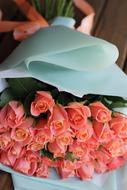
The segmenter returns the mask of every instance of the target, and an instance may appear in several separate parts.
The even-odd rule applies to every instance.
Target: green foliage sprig
[[[35,93],[40,90],[47,91],[49,91],[52,95],[56,102],[65,106],[69,104],[68,103],[76,101],[79,102],[83,103],[84,105],[88,105],[93,102],[95,101],[99,101],[101,102],[107,107],[111,110],[112,110],[115,108],[123,107],[127,107],[127,100],[121,97],[114,96],[110,96],[98,95],[90,94],[86,95],[81,98],[75,96],[67,92],[61,91],[57,91],[59,90],[55,87],[48,84],[44,83],[32,78],[10,78],[12,79],[7,79],[7,81],[9,85],[9,87],[4,90],[0,95],[0,107],[2,107],[10,101],[13,100],[17,100],[22,102],[27,108],[30,100],[30,103],[34,97]]]
[[[37,0],[30,0],[30,3],[34,6],[36,10],[48,20],[50,20],[57,16],[61,16],[72,17],[74,16],[74,11],[73,0],[43,0],[45,1]]]

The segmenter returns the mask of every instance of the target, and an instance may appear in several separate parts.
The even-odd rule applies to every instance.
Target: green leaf
[[[56,88],[52,90],[51,89],[51,94],[53,98],[53,99],[57,99],[59,95],[60,92],[59,92],[57,88]]]
[[[66,159],[64,160],[69,160],[73,162],[75,160],[79,160],[79,158],[75,157],[73,153],[71,152],[67,152],[64,158]]]
[[[103,97],[101,101],[108,109],[112,110],[111,104],[108,100],[107,102],[107,99]]]
[[[82,99],[81,101],[85,101],[86,102],[85,105],[89,105],[89,104],[94,102],[97,101],[102,101],[103,96],[99,95],[91,94],[87,94],[89,95],[85,95]]]
[[[62,16],[73,17],[74,15],[74,11],[73,0],[46,0],[42,2],[41,0],[29,0],[31,4],[35,7],[37,11],[41,13],[47,20],[50,20],[56,17],[57,16]]]
[[[28,116],[32,115],[31,114],[30,112],[31,102],[34,100],[35,96],[35,92],[32,92],[28,94],[24,101],[24,104],[25,112],[27,115]]]
[[[59,16],[63,15],[65,4],[66,6],[66,0],[57,0],[57,16]]]
[[[73,12],[74,14],[73,9],[73,7],[72,9],[73,5],[72,0],[67,4],[64,16],[67,17],[71,16],[72,17],[74,16]]]
[[[64,106],[71,102],[73,102],[73,95],[70,94],[66,92],[60,92],[57,99],[56,98],[57,103],[64,105]]]
[[[41,0],[29,0],[29,1],[36,10],[41,14],[42,14],[42,4]]]
[[[2,107],[6,104],[10,102],[8,101],[14,100],[14,98],[9,88],[6,89],[1,93],[0,98],[0,106]]]
[[[40,155],[43,156],[47,157],[52,160],[53,160],[54,156],[53,158],[53,153],[52,153],[45,149],[41,149],[43,150],[40,150]]]
[[[112,102],[120,102],[127,103],[127,100],[123,99],[125,98],[114,96],[104,96],[106,99]]]
[[[45,149],[41,149],[43,150],[40,150],[40,155],[46,157],[47,157],[52,160],[54,161],[62,159],[59,157],[54,158],[53,153],[52,153]]]
[[[103,96],[102,103],[106,104],[104,105],[106,106],[110,109],[123,107],[127,107],[127,100],[123,99],[125,98],[114,96]]]
[[[115,102],[110,105],[112,109],[113,108],[116,108],[127,107],[127,103],[119,102]]]
[[[52,6],[52,0],[46,0],[45,3],[45,18],[49,20],[50,18],[50,10]]]
[[[46,84],[36,80],[32,78],[10,78],[12,79],[7,79],[9,85],[12,93],[14,95],[15,99],[21,100],[25,100],[23,99],[30,93],[34,91],[41,90],[45,90],[43,91],[47,90],[48,87],[49,89],[49,85],[46,85]]]

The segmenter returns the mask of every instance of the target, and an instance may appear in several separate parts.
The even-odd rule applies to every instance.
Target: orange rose
[[[41,162],[45,165],[46,165],[50,167],[56,167],[57,165],[57,161],[52,160],[49,158],[45,156],[46,157],[42,157],[41,155]]]
[[[89,150],[93,151],[98,149],[99,145],[99,143],[97,139],[97,137],[96,139],[93,135],[87,142],[87,146]]]
[[[106,143],[110,141],[114,138],[114,131],[110,129],[109,124],[107,123],[102,123],[96,121],[96,120],[94,121],[93,122],[93,128],[96,136],[99,142],[104,143]]]
[[[27,147],[28,150],[37,151],[38,151],[44,148],[45,144],[51,141],[52,140],[52,136],[50,130],[48,128],[44,128],[36,130],[36,126],[34,132],[34,137],[32,141]]]
[[[69,127],[68,117],[66,112],[64,108],[65,107],[63,107],[60,105],[55,105],[51,111],[51,114],[48,120],[48,125],[50,129],[52,134],[55,136],[57,136],[63,133],[68,130],[70,126]]]
[[[94,171],[94,167],[92,162],[85,162],[85,164],[84,162],[80,168],[76,170],[76,175],[79,177],[81,177],[79,178],[83,180],[90,179],[93,177]]]
[[[17,142],[15,142],[13,146],[14,147],[11,147],[7,152],[7,156],[9,161],[10,161],[12,167],[14,165],[17,158],[21,157],[22,148],[23,148],[21,144]]]
[[[112,170],[117,169],[123,166],[125,163],[126,162],[124,158],[122,157],[116,157],[115,159],[114,157],[110,163],[108,163],[108,170]]]
[[[11,101],[11,102],[3,107],[0,112],[0,122],[5,128],[8,127],[14,128],[20,125],[21,125],[24,120],[24,109],[22,104],[16,101]]]
[[[51,132],[49,128],[44,128],[40,130],[36,130],[35,128],[34,135],[34,141],[41,144],[46,144],[46,143],[51,141],[52,140],[52,136]]]
[[[92,117],[97,121],[100,122],[104,123],[110,121],[111,119],[111,111],[100,102],[93,102],[95,103],[91,103],[89,107],[90,107]]]
[[[40,150],[44,148],[44,144],[42,144],[35,142],[31,142],[29,145],[28,143],[27,150],[35,151],[35,152]]]
[[[67,146],[60,147],[57,143],[58,142],[54,141],[53,142],[48,144],[48,149],[52,154],[53,152],[54,157],[64,157],[65,153],[67,149]]]
[[[83,104],[76,102],[72,102],[74,103],[71,103],[67,106],[65,107],[67,111],[69,119],[69,120],[71,127],[77,130],[81,129],[87,122],[87,118],[91,116],[91,114],[90,110],[88,106],[84,106]]]
[[[106,164],[107,163],[105,163],[100,160],[95,159],[93,162],[96,173],[102,173],[106,172],[108,168]]]
[[[73,177],[75,174],[74,170],[75,168],[75,163],[71,161],[67,160],[61,160],[59,161],[58,162],[58,166],[57,171],[60,175],[62,179],[68,178],[69,177]]]
[[[37,93],[35,99],[31,104],[31,114],[34,116],[38,116],[42,113],[44,113],[50,109],[54,106],[54,101],[51,95],[50,94],[50,93],[43,91],[37,91]]]
[[[111,128],[115,133],[117,135],[121,138],[126,138],[127,136],[127,117],[125,117],[119,114],[117,114],[117,116],[112,118],[112,120],[110,122],[110,126]]]
[[[7,126],[3,126],[0,122],[0,134],[4,133],[10,130],[9,129]]]
[[[26,151],[28,152],[25,152],[23,156],[17,159],[15,163],[13,168],[17,171],[21,172],[30,176],[34,175],[34,172],[35,174],[37,168],[37,164],[38,156],[30,151]]]
[[[5,133],[1,135],[0,136],[0,150],[2,150],[6,151],[7,150],[14,145],[14,142],[12,138],[11,140],[11,136],[9,132]]]
[[[82,147],[82,144],[81,144],[76,141],[74,141],[72,145],[69,146],[69,152],[72,152],[76,158],[82,159],[86,159],[84,158],[87,157],[87,152],[88,154],[87,149],[87,148],[84,144]]]
[[[8,158],[7,153],[8,152],[3,151],[1,152],[0,153],[0,163],[5,164],[3,165],[11,166],[11,163]]]
[[[86,123],[82,129],[77,131],[76,133],[76,137],[78,142],[85,142],[92,137],[93,133],[92,123],[90,121]]]
[[[42,129],[47,127],[47,119],[42,118],[42,119],[39,120],[35,127],[37,130]]]
[[[37,167],[35,175],[38,177],[47,178],[49,174],[49,170],[48,165],[44,164],[43,162],[39,162]]]
[[[67,146],[72,144],[73,142],[72,134],[70,132],[66,132],[56,137],[56,141],[59,146],[62,147]]]
[[[119,138],[116,138],[114,139],[105,145],[105,147],[111,155],[112,157],[112,158],[120,156],[122,156],[125,152],[126,151],[123,140]]]
[[[93,159],[99,162],[99,161],[106,164],[110,162],[112,158],[112,157],[106,149],[105,151],[105,149],[101,144],[100,146],[97,151],[96,149],[93,154]]]
[[[31,118],[26,118],[26,120],[22,123],[23,124],[19,126],[13,129],[12,128],[11,134],[11,138],[17,142],[19,142],[23,144],[21,145],[25,145],[24,146],[28,144],[32,141],[34,133],[33,135],[33,124],[34,120]]]

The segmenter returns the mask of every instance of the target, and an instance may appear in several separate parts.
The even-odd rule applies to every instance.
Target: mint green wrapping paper
[[[67,91],[73,94],[81,97],[85,94],[100,94],[127,97],[127,78],[126,76],[115,63],[118,57],[118,51],[115,46],[103,40],[94,37],[88,36],[64,26],[56,26],[61,23],[58,18],[54,23],[55,26],[53,26],[41,30],[28,39],[22,42],[4,62],[0,67],[0,91],[2,91],[7,85],[4,78],[23,77],[33,77],[35,78],[53,85],[57,87],[61,90]],[[0,169],[11,173],[13,180],[15,190],[86,190],[127,190],[127,165],[117,171],[107,173],[99,175],[95,175],[94,179],[90,181],[82,181],[77,178],[72,178],[65,180],[60,180],[56,172],[52,170],[49,179],[42,179],[34,177],[29,177],[16,172],[9,168],[0,164]],[[70,20],[69,26],[73,27],[74,21]]]
[[[4,62],[0,67],[0,78],[13,77],[26,77],[30,76],[55,86],[62,90],[67,91],[81,97],[85,94],[98,94],[113,95],[125,97],[127,96],[127,77],[119,68],[115,63],[118,57],[118,52],[117,48],[113,45],[103,40],[83,34],[72,29],[68,28],[64,26],[51,26],[51,27],[43,29],[39,31],[28,39],[22,42]]]
[[[127,166],[117,171],[106,173],[107,174],[96,175],[93,180],[87,181],[82,181],[77,178],[71,178],[63,180],[60,180],[58,176],[54,170],[51,170],[50,175],[48,179],[33,177],[26,176],[17,172],[16,172],[9,168],[0,164],[0,169],[1,169],[12,174],[13,181],[15,189],[16,190],[126,190],[127,184]]]

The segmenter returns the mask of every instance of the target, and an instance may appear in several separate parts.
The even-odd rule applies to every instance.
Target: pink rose
[[[106,143],[110,141],[114,138],[114,131],[110,129],[109,124],[107,123],[102,123],[95,121],[93,121],[93,127],[96,137],[97,138],[99,142],[104,143]]]
[[[76,137],[78,142],[85,142],[92,137],[93,133],[92,123],[90,121],[86,121],[88,122],[81,128],[83,129],[81,129],[76,132]]]
[[[63,157],[64,156],[67,149],[67,146],[62,146],[64,147],[59,146],[59,144],[54,140],[53,142],[48,144],[48,149],[52,154],[53,152],[54,157]]]
[[[74,170],[75,168],[75,163],[71,161],[67,160],[60,160],[58,163],[57,171],[63,180],[64,179],[69,177],[73,177],[75,174]]]
[[[38,158],[36,154],[34,154],[30,151],[27,151],[22,157],[17,159],[15,163],[13,168],[17,171],[25,174],[30,176],[34,175],[35,171],[36,173],[37,167],[37,162]]]
[[[85,144],[82,146],[82,144],[77,142],[78,141],[74,141],[72,145],[69,146],[69,152],[72,152],[76,158],[82,159],[86,159],[84,158],[87,157],[88,153],[87,148]]]
[[[57,136],[65,132],[69,129],[70,125],[69,127],[68,117],[66,112],[63,106],[59,105],[55,105],[51,111],[51,114],[48,120],[48,125],[50,129],[52,134],[55,136]]]
[[[0,114],[0,122],[2,126],[3,124],[3,127],[7,128],[5,127],[9,127],[14,128],[20,125],[21,125],[24,120],[24,113],[25,115],[23,105],[19,102],[15,101],[11,101],[1,109]]]
[[[111,122],[110,120],[110,125],[111,129],[115,132],[115,134],[121,138],[126,138],[127,136],[127,117],[125,117],[119,114],[119,116],[117,113],[117,116],[112,118]]]
[[[117,169],[121,167],[125,164],[125,159],[122,157],[115,157],[117,158],[113,158],[112,160],[108,165],[108,170],[112,170]]]
[[[104,123],[110,121],[111,119],[111,111],[100,102],[96,102],[92,103],[89,105],[91,112],[92,117],[97,121],[100,122]]]
[[[21,125],[17,127],[12,129],[11,134],[11,138],[17,142],[23,143],[21,144],[24,145],[24,146],[28,144],[32,141],[34,133],[33,135],[33,124],[34,120],[31,118],[26,118],[26,119]]]
[[[94,171],[94,167],[92,162],[86,162],[85,164],[84,162],[80,168],[76,170],[76,175],[79,177],[81,177],[79,178],[83,180],[90,179],[93,177]]]
[[[8,132],[6,133],[5,133],[1,135],[0,136],[0,150],[4,150],[5,151],[12,147],[14,144],[14,142],[11,138],[11,136],[9,132]]]
[[[55,104],[53,99],[51,95],[50,94],[50,93],[43,91],[37,91],[35,99],[31,104],[31,114],[34,116],[38,116],[42,113],[44,113],[51,109],[54,105]]]
[[[87,118],[91,116],[91,114],[90,110],[88,106],[84,106],[83,104],[76,102],[72,102],[74,103],[70,103],[67,107],[66,105],[66,109],[68,114],[69,120],[71,127],[77,130],[81,129],[87,122]]]

